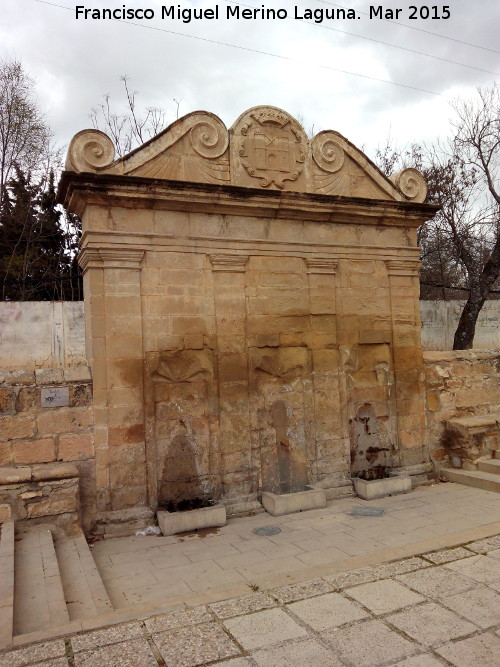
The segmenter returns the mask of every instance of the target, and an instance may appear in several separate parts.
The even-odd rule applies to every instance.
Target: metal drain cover
[[[274,526],[263,526],[265,527],[254,528],[253,533],[259,536],[270,536],[275,535],[281,532],[281,528]]]
[[[355,507],[352,511],[352,515],[359,516],[382,516],[385,510],[384,508],[368,507]]]

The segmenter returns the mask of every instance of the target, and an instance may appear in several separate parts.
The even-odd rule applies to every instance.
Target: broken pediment
[[[68,171],[124,175],[167,180],[232,185],[266,190],[302,192],[323,195],[368,198],[381,200],[423,202],[427,193],[426,181],[417,170],[411,168],[388,178],[358,149],[340,134],[331,130],[320,132],[311,141],[299,123],[285,111],[271,106],[259,106],[244,112],[228,130],[222,121],[212,113],[201,111],[194,112],[174,122],[162,132],[124,157],[114,160],[114,145],[107,135],[97,130],[84,130],[75,135],[69,147],[65,166]]]

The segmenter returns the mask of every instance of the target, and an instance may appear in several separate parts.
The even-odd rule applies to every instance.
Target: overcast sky
[[[194,0],[182,2],[181,7],[212,8],[218,3],[220,19],[186,22],[161,19],[161,6],[169,4],[155,0],[116,1],[112,0],[52,0],[46,3],[39,0],[0,0],[0,57],[19,58],[37,83],[38,95],[58,142],[66,146],[75,132],[90,126],[89,110],[100,103],[107,92],[118,109],[123,99],[120,76],[129,75],[131,88],[139,92],[139,105],[165,107],[169,121],[175,120],[178,99],[181,116],[201,108],[219,115],[229,127],[246,108],[262,104],[279,106],[301,120],[307,130],[335,129],[370,154],[390,136],[400,144],[447,135],[451,114],[449,99],[471,97],[476,87],[492,84],[500,70],[500,4],[499,0],[449,0],[450,19],[410,20],[410,2],[387,2],[383,9],[402,8],[397,24],[367,16],[370,4],[363,0],[342,0],[338,2],[269,0],[264,7],[287,9],[289,20],[246,20],[226,19],[227,1]],[[122,8],[125,3],[126,8],[152,8],[156,19],[133,21],[136,25],[116,21],[75,19],[75,5],[91,8]],[[294,7],[303,16],[305,9],[334,9],[333,5],[357,10],[355,20],[325,20],[319,24],[294,19]],[[244,6],[262,7],[263,2],[244,0]],[[445,5],[437,5],[438,14],[443,15]],[[203,40],[213,40],[234,46],[227,46]],[[430,54],[420,55],[404,49]]]

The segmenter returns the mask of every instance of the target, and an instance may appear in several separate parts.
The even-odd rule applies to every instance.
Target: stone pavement
[[[417,487],[412,493],[371,501],[364,501],[356,497],[332,501],[327,508],[275,518],[265,513],[250,517],[229,520],[226,527],[181,536],[159,537],[116,538],[96,543],[93,549],[94,557],[115,610],[136,605],[146,608],[166,610],[180,606],[202,604],[245,594],[254,586],[265,589],[314,578],[339,571],[396,559],[484,536],[483,526],[498,522],[496,529],[500,533],[500,494],[452,483]],[[382,517],[352,516],[354,507],[383,507],[385,511]],[[272,526],[282,529],[279,534],[267,537],[254,534],[254,528]]]
[[[0,665],[7,667],[41,666],[50,667],[159,667],[193,667],[210,663],[226,667],[302,667],[309,664],[315,667],[372,667],[379,666],[430,667],[442,665],[498,667],[500,652],[500,535],[460,546],[287,586],[186,610],[176,611],[69,637],[38,644],[0,655]]]
[[[411,494],[364,503],[355,497],[333,502],[327,509],[277,519],[264,514],[230,521],[226,527],[205,537],[181,536],[174,538],[121,538],[95,544],[96,561],[109,559],[121,574],[113,578],[108,571],[106,584],[129,600],[140,591],[137,580],[143,575],[143,585],[156,570],[164,573],[156,579],[156,589],[164,594],[152,596],[153,584],[134,607],[123,608],[123,618],[108,621],[113,626],[81,632],[0,654],[0,667],[67,667],[148,666],[187,667],[216,664],[226,667],[323,665],[361,667],[389,666],[424,667],[443,665],[497,667],[500,663],[500,523],[500,495],[451,483],[418,488]],[[353,540],[344,542],[343,559],[334,550],[331,562],[306,556],[328,549],[323,543],[314,550],[312,542],[318,538],[312,531],[332,536],[340,532]],[[354,517],[350,513],[355,506],[385,507],[383,517]],[[261,550],[268,558],[231,566],[230,558]],[[268,524],[283,528],[275,537],[257,537],[251,530]],[[229,574],[232,569],[244,580],[225,582],[214,566]],[[179,582],[187,583],[190,591],[170,596]],[[265,567],[281,558],[283,569]],[[172,564],[158,567],[171,553]],[[178,563],[182,555],[190,561],[189,565]],[[301,550],[290,550],[295,538]],[[365,541],[369,546],[366,552],[358,552]],[[161,550],[146,559],[146,551]],[[199,573],[192,583],[187,574]],[[304,566],[299,570],[292,557]],[[255,540],[265,540],[258,549]],[[259,562],[264,572],[258,575]]]

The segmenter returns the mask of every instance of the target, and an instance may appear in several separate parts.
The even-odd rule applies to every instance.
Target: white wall
[[[465,301],[420,301],[420,307],[422,323],[422,346],[424,350],[451,350],[453,346],[453,339]],[[487,301],[480,313],[476,327],[473,349],[500,349],[500,300],[496,301]]]
[[[0,302],[0,368],[11,369],[59,368],[86,364],[84,326],[83,302],[28,302]]]

